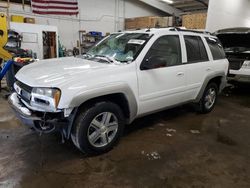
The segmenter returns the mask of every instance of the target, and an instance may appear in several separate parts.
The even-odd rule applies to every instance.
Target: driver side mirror
[[[151,57],[144,59],[144,60],[141,65],[141,70],[148,70],[157,68],[164,67],[166,66],[166,62],[164,58],[160,56],[151,56]]]

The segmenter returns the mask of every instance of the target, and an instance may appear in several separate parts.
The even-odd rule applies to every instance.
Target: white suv
[[[80,57],[73,57],[45,60],[26,66],[19,71],[16,76],[17,81],[14,86],[16,92],[9,97],[9,101],[19,118],[38,132],[43,133],[49,133],[55,131],[60,131],[65,139],[72,139],[77,148],[86,153],[101,153],[110,150],[121,136],[125,124],[129,124],[137,118],[158,111],[191,102],[198,104],[200,111],[204,113],[210,112],[215,105],[218,93],[224,88],[228,69],[228,61],[217,38],[209,34],[173,28],[154,29],[120,32],[112,34],[97,44],[86,54]]]

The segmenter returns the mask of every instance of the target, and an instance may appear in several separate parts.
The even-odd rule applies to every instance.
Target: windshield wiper
[[[86,53],[81,56],[84,58],[91,58],[93,56],[91,54],[87,53]]]
[[[114,61],[114,60],[107,56],[103,55],[95,55],[92,57],[97,58],[95,57],[99,58],[97,57],[102,58],[110,63],[113,63]]]

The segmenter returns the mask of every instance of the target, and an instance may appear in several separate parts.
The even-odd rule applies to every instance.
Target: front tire
[[[89,154],[100,154],[108,151],[112,149],[114,145],[118,142],[123,132],[124,126],[124,120],[122,111],[118,105],[111,102],[99,102],[86,109],[82,109],[77,116],[73,129],[71,133],[71,138],[74,144],[78,149],[84,153]]]
[[[213,83],[209,83],[205,90],[201,99],[199,103],[199,112],[202,113],[208,113],[212,111],[216,103],[218,94],[218,88],[217,84]]]

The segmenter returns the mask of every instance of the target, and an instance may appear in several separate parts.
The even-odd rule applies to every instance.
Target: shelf
[[[79,39],[80,53],[82,53],[82,52],[87,50],[93,46],[103,38],[102,36],[98,35],[91,35],[90,33],[86,33],[86,31],[82,30],[80,30],[79,33]]]

